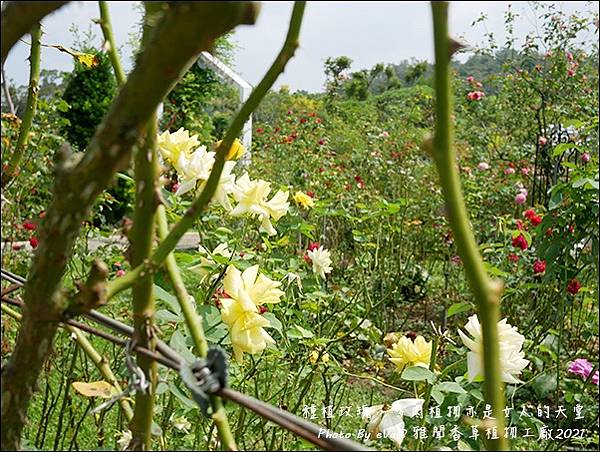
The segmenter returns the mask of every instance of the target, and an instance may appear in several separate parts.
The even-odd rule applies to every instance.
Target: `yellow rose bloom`
[[[299,205],[304,208],[308,209],[314,207],[314,202],[312,198],[303,192],[302,191],[298,191],[293,197],[294,201]]]
[[[400,338],[397,342],[392,345],[392,348],[387,350],[390,356],[389,360],[399,367],[416,366],[429,367],[432,349],[432,341],[428,342],[420,335],[413,340],[405,336]]]
[[[230,264],[223,282],[223,288],[229,297],[221,299],[221,317],[223,321],[229,328],[231,341],[235,358],[238,362],[242,363],[244,353],[256,354],[275,342],[264,328],[270,326],[270,322],[261,315],[261,305],[278,303],[284,292],[277,288],[282,284],[258,273],[258,265],[253,266],[242,272]]]
[[[245,149],[243,145],[237,137],[232,144],[226,156],[226,160],[237,160],[245,154]],[[217,148],[222,144],[222,139],[215,144]]]

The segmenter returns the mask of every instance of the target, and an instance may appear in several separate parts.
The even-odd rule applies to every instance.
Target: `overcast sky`
[[[371,67],[378,62],[393,63],[412,58],[432,60],[433,51],[431,18],[429,2],[308,2],[297,53],[276,85],[286,84],[293,90],[321,91],[324,83],[323,62],[329,56],[347,55],[354,60],[353,70]],[[279,50],[287,29],[292,2],[263,2],[261,12],[255,26],[240,26],[235,31],[234,40],[239,46],[235,55],[235,69],[253,85],[258,82]],[[516,27],[516,35],[522,37],[536,26],[536,19],[531,7],[525,2],[451,2],[450,9],[451,32],[456,36],[461,36],[470,44],[475,45],[484,42],[486,33],[492,32],[501,44],[504,37],[504,13],[510,3],[513,11],[521,15]],[[92,28],[100,45],[101,29],[91,21],[99,16],[97,2],[73,2],[44,20],[44,44],[59,44],[69,47],[73,45],[73,36],[69,29],[75,23],[82,32]],[[121,48],[126,68],[130,68],[130,51],[127,45],[131,32],[139,26],[141,10],[139,2],[109,2],[117,43]],[[7,77],[17,84],[26,84],[28,76],[28,46],[20,42],[11,52],[5,65]],[[42,48],[42,68],[68,70],[73,66],[72,57],[51,48]],[[598,10],[598,2],[548,2],[567,12]],[[484,12],[488,18],[485,24],[471,25]],[[590,35],[590,39],[597,39],[597,35]]]

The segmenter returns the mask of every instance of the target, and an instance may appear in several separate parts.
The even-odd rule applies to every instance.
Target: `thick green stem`
[[[19,448],[20,435],[26,418],[27,409],[39,374],[51,348],[59,323],[68,307],[60,283],[83,221],[87,218],[98,195],[108,186],[117,170],[129,167],[132,147],[143,137],[148,122],[159,104],[179,78],[196,59],[199,52],[212,48],[216,38],[241,23],[254,23],[257,7],[251,2],[178,2],[174,3],[160,3],[167,9],[164,18],[157,26],[149,43],[137,59],[135,68],[120,91],[80,160],[70,158],[66,147],[63,152],[57,152],[56,181],[51,204],[45,209],[46,215],[40,226],[40,242],[34,256],[24,294],[23,319],[13,354],[3,369],[1,384],[2,399],[1,450],[14,450]],[[2,34],[4,47],[5,28],[11,26],[10,22],[5,25],[5,8],[2,15]]]
[[[134,157],[134,173],[136,192],[133,224],[130,235],[130,239],[132,251],[131,260],[132,267],[140,265],[151,256],[154,239],[155,219],[159,170],[156,147],[157,119],[155,112],[149,120],[144,144],[136,150]],[[135,397],[135,406],[134,417],[131,423],[132,438],[130,450],[151,450],[151,435],[154,404],[154,394],[157,377],[157,366],[155,361],[143,355],[137,355],[137,363],[146,376],[149,385],[146,391],[137,391]],[[132,289],[134,329],[133,339],[135,343],[152,351],[155,351],[155,306],[153,286],[153,274],[140,275]],[[146,2],[142,41],[142,45],[146,45],[153,28],[152,16],[160,12],[161,3]]]
[[[224,165],[227,152],[235,139],[239,134],[248,118],[257,107],[279,76],[285,69],[286,64],[293,56],[297,47],[306,2],[296,1],[294,6],[287,35],[282,48],[266,74],[253,91],[236,116],[229,127],[216,153],[215,161],[210,175],[202,192],[194,201],[177,224],[172,228],[167,236],[160,243],[149,262],[140,267],[134,268],[127,279],[121,278],[107,285],[107,300],[119,292],[131,286],[140,274],[148,271],[153,272],[160,266],[175,247],[186,231],[190,229],[210,202],[218,185]]]
[[[31,127],[36,110],[38,96],[40,69],[40,59],[41,39],[42,33],[40,24],[38,23],[31,28],[31,47],[29,60],[30,62],[30,70],[28,90],[25,112],[21,124],[16,144],[13,152],[5,170],[3,171],[2,184],[4,188],[8,183],[16,178],[18,174],[18,167],[28,142]]]
[[[447,209],[449,222],[453,232],[459,255],[462,260],[470,288],[475,300],[482,328],[484,372],[484,392],[486,401],[491,404],[495,420],[493,424],[485,424],[481,427],[496,427],[500,439],[488,441],[488,447],[493,450],[507,450],[508,442],[504,436],[504,399],[498,338],[498,330],[500,294],[502,287],[499,282],[490,280],[485,270],[469,221],[461,190],[459,175],[456,166],[456,155],[453,147],[452,104],[452,95],[450,73],[450,61],[453,51],[448,31],[447,15],[448,7],[447,2],[432,2],[435,48],[435,70],[436,114],[435,133],[432,154],[436,164]]]
[[[186,324],[192,336],[195,348],[200,357],[205,358],[208,352],[208,346],[202,326],[202,318],[197,312],[186,289],[173,253],[169,253],[165,261],[165,265],[171,281],[174,287],[175,293],[182,310]],[[216,426],[222,444],[228,450],[237,450],[237,446],[234,439],[221,398],[216,396],[211,396],[211,403],[213,414],[212,416]],[[158,228],[158,235],[161,240],[167,236],[168,232],[168,225],[166,212],[164,206],[160,205],[157,212]]]
[[[3,3],[1,22],[1,60],[3,66],[8,53],[21,37],[27,33],[47,15],[69,2],[57,2],[49,1],[45,2],[35,1],[8,1]]]
[[[98,1],[101,17],[99,23],[101,27],[110,59],[118,85],[121,86],[125,83],[126,78],[121,63],[112,28],[108,4],[106,1]]]

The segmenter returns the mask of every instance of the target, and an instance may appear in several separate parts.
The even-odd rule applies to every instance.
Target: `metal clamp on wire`
[[[209,396],[216,393],[221,389],[227,387],[227,360],[225,354],[221,349],[211,348],[208,352],[206,359],[199,359],[192,363],[182,365],[180,372],[181,379],[190,391],[194,400],[199,406],[205,416],[208,416],[209,400]]]

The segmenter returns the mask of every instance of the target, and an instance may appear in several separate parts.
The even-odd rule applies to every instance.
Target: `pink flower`
[[[522,193],[518,193],[515,198],[515,202],[516,204],[521,205],[525,203],[527,198],[526,194]]]
[[[571,52],[566,52],[566,56],[568,61],[572,62],[574,59],[574,58]]]
[[[467,94],[467,98],[471,101],[478,101],[485,97],[485,93],[481,91],[472,91],[474,92],[470,92]]]
[[[538,261],[534,262],[533,267],[534,274],[541,274],[545,273],[546,269],[546,264],[545,260],[536,260]]]
[[[568,372],[581,377],[585,380],[587,380],[594,367],[587,359],[578,358],[569,365]],[[599,373],[597,370],[592,377],[591,380],[593,384],[598,385],[599,383]]]
[[[473,83],[474,81],[474,77],[472,75],[468,75],[470,76],[467,76],[466,81],[469,83]]]
[[[572,69],[568,69],[567,72],[567,76],[570,77],[576,76],[575,75],[575,71]]]
[[[456,265],[460,265],[462,262],[461,257],[457,255],[453,255],[455,256],[452,256],[450,260],[451,260],[452,264]]]
[[[477,88],[482,88],[483,86],[481,82],[476,82],[475,85]]]
[[[523,167],[521,170],[521,174],[524,176],[528,176],[530,171],[531,170],[527,167]]]
[[[514,253],[509,253],[508,256],[508,260],[515,263],[519,261],[519,256]]]
[[[180,186],[180,184],[178,183],[174,183],[172,186],[171,191],[174,193],[176,193]]]
[[[515,173],[515,172],[514,168],[509,167],[504,170],[504,174],[507,175],[509,175]]]
[[[116,277],[121,277],[125,275],[126,274],[125,270],[121,269],[119,269],[116,273]]]
[[[548,140],[546,137],[540,136],[538,139],[538,144],[541,146],[545,146],[547,144]]]
[[[490,165],[488,163],[484,162],[480,162],[477,166],[478,169],[484,171],[489,169],[490,167]]]
[[[585,153],[581,155],[581,159],[583,163],[587,163],[591,160],[591,156],[588,152]]]

